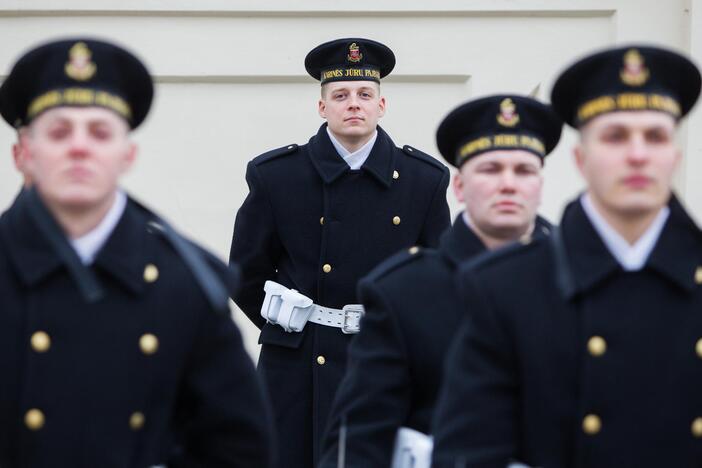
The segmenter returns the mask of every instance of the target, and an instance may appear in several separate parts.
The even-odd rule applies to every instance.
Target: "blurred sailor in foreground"
[[[229,313],[227,298],[237,285],[234,271],[176,233],[166,222],[125,194],[117,184],[136,158],[136,147],[128,133],[145,119],[152,100],[153,82],[143,64],[127,50],[103,41],[78,38],[45,43],[21,56],[0,89],[0,113],[7,122],[19,129],[23,169],[30,175],[33,188],[24,190],[0,221],[0,467],[33,467],[193,467],[197,466],[264,467],[271,463],[268,411],[253,367]]]
[[[510,460],[541,467],[690,467],[702,463],[702,258],[702,234],[672,191],[672,177],[682,157],[675,138],[680,119],[691,110],[700,92],[700,72],[686,57],[660,48],[634,45],[595,53],[573,64],[558,79],[551,94],[554,108],[565,121],[579,131],[580,140],[575,149],[575,161],[588,186],[585,193],[566,207],[560,226],[549,238],[488,256],[463,267],[458,280],[470,316],[457,336],[444,372],[445,380],[435,415],[434,467],[505,467]]]

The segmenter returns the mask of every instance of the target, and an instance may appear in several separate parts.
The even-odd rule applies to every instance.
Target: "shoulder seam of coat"
[[[424,152],[416,148],[409,145],[404,145],[401,150],[406,154],[416,159],[427,163],[443,171],[448,171],[447,167],[435,158]]]
[[[257,165],[270,160],[296,152],[299,147],[297,144],[290,144],[269,151],[262,154],[256,157],[253,161]]]

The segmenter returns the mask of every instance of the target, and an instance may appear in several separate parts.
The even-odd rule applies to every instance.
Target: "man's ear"
[[[19,142],[17,142],[12,145],[12,154],[14,162],[16,168],[21,171],[22,162],[21,159],[21,147]]]
[[[136,160],[138,153],[138,145],[131,141],[129,141],[126,153],[123,161],[124,163],[122,169],[122,173],[125,173],[132,167]]]
[[[326,119],[326,104],[324,99],[320,99],[318,102],[318,112],[320,116],[321,117],[325,119]]]
[[[585,155],[582,141],[577,143],[573,149],[573,154],[576,165],[581,175],[584,176],[584,165]]]
[[[29,149],[31,142],[31,130],[27,127],[23,127],[18,132],[17,142],[13,146],[13,155],[16,167],[21,172],[26,172],[29,164],[30,166],[34,159]]]
[[[465,202],[464,197],[463,191],[463,187],[464,183],[460,173],[460,169],[453,175],[452,182],[452,188],[455,196],[458,202],[463,203]]]
[[[679,166],[682,160],[683,154],[682,155],[682,151],[678,146],[675,151],[675,165],[676,171]]]
[[[385,97],[381,96],[378,103],[380,111],[379,113],[379,117],[383,117],[385,113],[387,104],[386,105],[386,101]]]

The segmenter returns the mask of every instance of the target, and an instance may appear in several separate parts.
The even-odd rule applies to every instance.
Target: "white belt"
[[[265,297],[261,309],[261,315],[267,322],[279,325],[287,332],[298,332],[302,331],[307,322],[338,328],[345,334],[354,334],[360,332],[360,321],[364,314],[364,310],[362,304],[354,304],[346,305],[341,309],[337,309],[321,306],[313,303],[312,299],[300,293],[296,290],[287,288],[279,283],[268,280],[264,284]]]

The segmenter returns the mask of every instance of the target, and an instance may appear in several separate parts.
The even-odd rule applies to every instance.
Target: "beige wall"
[[[410,144],[437,155],[433,134],[442,116],[462,101],[487,93],[537,91],[540,98],[547,99],[555,76],[569,61],[593,48],[632,41],[645,41],[667,45],[690,53],[702,64],[702,0],[512,0],[358,1],[206,0],[118,0],[62,0],[60,10],[54,0],[0,0],[0,80],[21,50],[48,38],[77,34],[106,37],[127,45],[145,60],[158,81],[154,108],[147,122],[134,136],[142,148],[137,168],[124,182],[130,191],[174,221],[176,225],[226,259],[235,214],[247,192],[244,177],[245,162],[265,150],[293,142],[304,144],[322,122],[315,111],[320,86],[307,75],[302,64],[305,54],[317,44],[336,37],[367,36],[388,44],[397,53],[397,69],[382,85],[389,104],[388,113],[381,123],[399,145]],[[555,153],[547,160],[543,214],[556,221],[565,201],[573,197],[583,186],[570,160],[574,134],[568,130]],[[693,112],[682,138],[687,158],[676,182],[680,192],[695,214],[702,217],[702,134],[691,129],[702,127],[702,112]],[[21,181],[12,168],[9,149],[15,135],[9,127],[0,127],[0,155],[4,150],[8,157],[0,159],[0,207],[8,206]],[[255,352],[256,330],[239,317],[251,351]],[[459,209],[449,193],[454,213]]]

